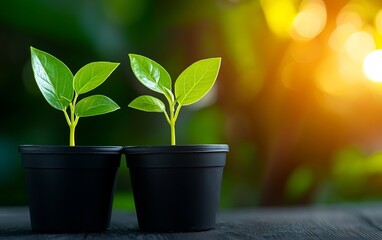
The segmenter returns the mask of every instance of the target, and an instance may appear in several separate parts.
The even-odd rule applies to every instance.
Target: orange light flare
[[[368,54],[365,59],[363,63],[363,68],[364,72],[368,79],[372,81],[377,83],[381,83],[382,81],[382,50],[377,50]]]
[[[316,96],[317,100],[323,111],[328,111],[345,119],[354,117],[355,112],[361,111],[365,114],[373,116],[378,112],[378,107],[382,106],[382,48],[382,19],[382,3],[373,3],[381,6],[371,5],[362,1],[351,1],[347,4],[335,15],[335,19],[328,19],[326,5],[322,0],[304,0],[300,5],[290,28],[290,36],[292,40],[285,55],[278,74],[284,88],[296,91],[309,91]],[[326,24],[330,20],[336,24]],[[369,125],[360,119],[361,124]],[[318,90],[316,95],[313,89]]]
[[[371,51],[365,58],[363,64],[363,70],[367,78],[372,81],[378,83],[382,83],[382,50],[378,48],[378,50]],[[382,45],[381,43],[382,27],[382,9],[377,12],[377,13],[374,20],[375,29],[376,43],[378,45]]]
[[[275,1],[267,0],[260,0],[270,29],[276,36],[286,38],[287,31],[292,40],[280,68],[279,74],[285,87],[295,89],[296,84],[301,85],[298,81],[312,81],[324,93],[332,95],[339,95],[358,96],[372,92],[382,97],[382,84],[376,85],[382,81],[382,61],[381,52],[376,50],[382,47],[382,4],[377,1],[350,0],[337,14],[334,20],[335,24],[333,30],[328,29],[334,25],[326,26],[329,19],[327,6],[323,0],[302,0],[298,6],[296,1],[286,0]],[[380,68],[377,63],[381,61]]]
[[[382,71],[377,70],[382,69],[382,61],[381,52],[376,50],[378,47],[380,39],[377,32],[382,32],[382,13],[373,3],[369,3],[358,1],[351,1],[340,10],[336,17],[336,26],[328,38],[328,46],[330,47],[326,58],[324,58],[317,68],[316,82],[319,89],[328,94],[354,97],[372,93],[382,97],[381,87],[376,86],[375,82],[382,81],[382,76],[378,77],[378,75],[382,75]],[[380,64],[381,68],[378,68],[378,61]]]
[[[382,6],[370,5],[378,2],[354,1],[350,1],[350,3],[344,6],[338,13],[335,20],[336,25],[327,39],[327,46],[325,56],[318,62],[315,72],[315,83],[317,87],[323,94],[319,95],[318,99],[322,108],[332,113],[341,120],[345,127],[351,134],[346,140],[352,141],[356,144],[363,141],[367,145],[372,145],[381,129],[380,127],[382,99],[382,48],[381,40],[382,32]]]

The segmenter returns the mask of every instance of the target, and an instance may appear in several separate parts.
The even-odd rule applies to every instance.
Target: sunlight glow
[[[313,40],[306,42],[301,43],[297,42],[294,42],[290,45],[289,49],[291,57],[297,62],[302,63],[309,63],[317,59],[320,55],[322,48],[322,43],[317,39],[313,39]]]
[[[281,37],[285,37],[288,36],[290,27],[291,27],[293,20],[296,14],[296,10],[293,1],[289,0],[280,0],[276,1],[272,0],[261,0],[261,3],[268,25],[272,32]]]
[[[377,14],[375,18],[375,25],[376,29],[380,35],[381,33],[382,35],[382,8]]]
[[[357,31],[357,27],[354,25],[350,23],[346,23],[337,27],[331,34],[328,41],[329,46],[334,50],[338,52],[343,52],[345,49],[345,44],[347,40],[351,35]]]
[[[364,23],[361,17],[357,11],[358,8],[360,8],[356,5],[355,5],[349,4],[351,5],[347,5],[341,10],[336,19],[336,23],[338,27],[339,26],[343,24],[350,24],[354,25],[357,29],[360,29],[363,25]]]
[[[330,56],[320,63],[317,68],[316,73],[316,83],[318,88],[324,92],[331,95],[340,95],[344,94],[345,90],[344,86],[338,71],[334,71],[339,67],[339,62],[337,58],[333,56]]]
[[[368,79],[369,79],[374,82],[382,82],[382,50],[378,50],[371,52],[365,59],[363,64],[363,68],[364,72]]]
[[[374,51],[376,47],[375,44],[373,37],[370,33],[362,31],[360,31],[352,34],[347,40],[345,44],[346,51],[350,58],[354,60],[354,61],[363,62],[365,58],[370,52]]]
[[[318,88],[324,92],[330,95],[341,96],[354,97],[361,93],[360,89],[364,84],[365,75],[362,68],[362,64],[358,62],[354,61],[344,54],[339,54],[333,53],[323,60],[317,67],[316,76],[315,80]]]
[[[293,22],[293,30],[291,34],[294,39],[298,41],[305,41],[310,40],[316,37],[322,31],[326,24],[327,18],[326,8],[324,2],[320,0],[306,0],[302,3],[300,12],[298,13]]]

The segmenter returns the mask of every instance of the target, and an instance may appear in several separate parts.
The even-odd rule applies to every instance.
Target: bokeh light
[[[320,0],[304,0],[301,4],[300,10],[294,19],[293,23],[293,27],[292,36],[295,40],[304,41],[310,40],[316,37],[324,28],[326,24],[327,18],[326,8],[324,2]]]
[[[374,50],[375,50],[375,44],[372,35],[368,33],[363,31],[359,31],[354,33],[349,36],[345,44],[346,52],[352,60],[360,62],[364,62],[363,61],[368,54]]]
[[[366,75],[371,81],[378,82],[382,82],[382,50],[376,50],[367,55],[367,56],[364,61],[363,66],[364,71]]]
[[[375,25],[376,29],[379,34],[382,34],[382,9],[380,10],[379,10],[375,18]]]
[[[328,42],[330,47],[334,50],[338,52],[346,51],[345,50],[346,42],[352,34],[356,32],[357,31],[357,27],[353,24],[349,23],[346,23],[339,25],[331,34]]]
[[[293,1],[287,0],[280,0],[276,1],[270,0],[261,0],[261,2],[264,12],[268,25],[272,31],[277,35],[281,37],[285,37],[289,35],[289,30],[293,22],[296,12],[296,8]]]

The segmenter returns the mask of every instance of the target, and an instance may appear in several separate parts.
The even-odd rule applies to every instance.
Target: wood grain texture
[[[44,234],[32,232],[30,228],[28,209],[23,207],[19,208],[0,208],[0,239],[26,239],[30,240],[39,239],[88,239],[92,240],[101,239],[144,239],[163,240],[172,239],[176,240],[191,239],[201,240],[206,239],[230,240],[239,239],[293,239],[297,240],[316,239],[338,240],[343,239],[382,239],[382,204],[370,204],[366,205],[351,205],[284,208],[242,209],[236,210],[222,211],[218,214],[216,229],[210,231],[183,233],[148,233],[142,232],[138,229],[135,214],[130,212],[114,210],[110,230],[98,233],[63,234]]]

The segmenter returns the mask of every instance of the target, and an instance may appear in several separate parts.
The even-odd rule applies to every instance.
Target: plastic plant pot
[[[161,146],[135,147],[125,147],[126,161],[130,174],[139,228],[144,231],[163,232],[196,231],[201,231],[214,229],[216,220],[216,214],[219,204],[222,176],[228,150],[228,145],[220,144],[211,145]]]
[[[109,227],[112,208],[113,196],[116,183],[116,178],[122,152],[122,147],[113,147],[109,146],[101,147],[90,147],[78,146],[74,147],[64,146],[45,146],[23,145],[19,147],[25,174],[26,186],[27,190],[32,230],[42,232],[96,232],[105,230]]]

